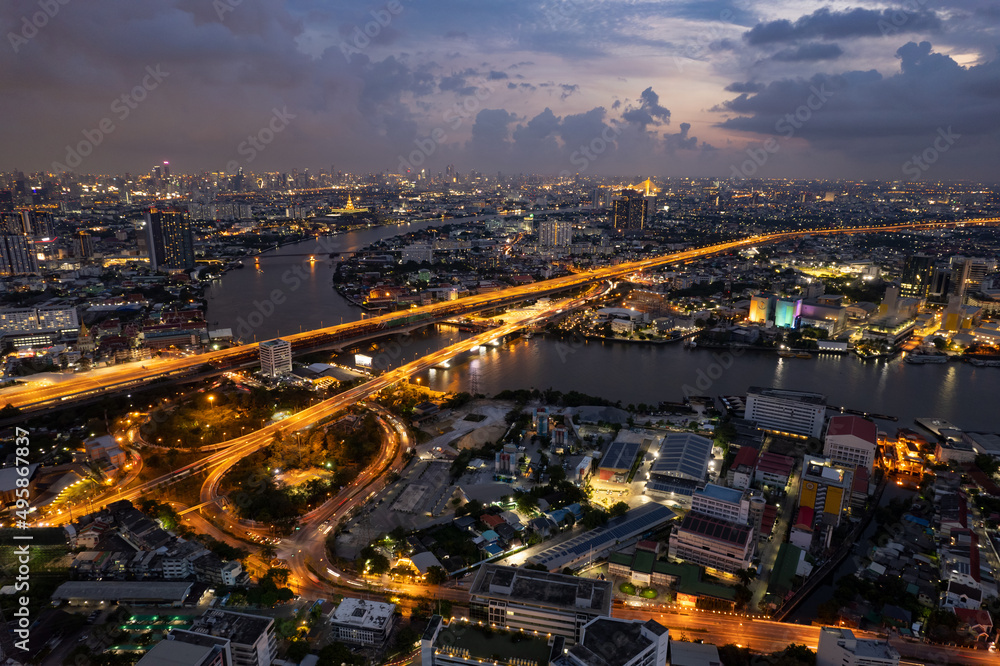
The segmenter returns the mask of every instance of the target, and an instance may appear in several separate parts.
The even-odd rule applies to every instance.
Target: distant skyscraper
[[[94,253],[93,242],[91,235],[86,231],[80,230],[77,235],[77,241],[76,246],[77,252],[77,256],[81,258],[88,258],[93,257]]]
[[[995,268],[995,262],[980,258],[956,257],[952,259],[951,294],[964,298],[968,292],[978,290],[981,285],[983,278]]]
[[[27,236],[20,234],[2,234],[0,238],[0,275],[20,275],[39,272],[37,260],[32,251],[31,243]]]
[[[169,179],[170,175],[170,169],[169,162],[164,160],[163,165],[163,173],[164,177]]]
[[[572,238],[572,223],[558,220],[544,220],[539,223],[539,246],[543,248],[562,247],[567,247],[571,244]]]
[[[194,267],[195,263],[193,247],[193,236],[190,222],[182,212],[158,210],[154,208],[146,213],[146,234],[151,268],[155,271],[160,268],[175,269],[189,269]]]
[[[614,201],[613,210],[614,229],[631,230],[641,230],[646,224],[648,212],[648,202],[642,194],[634,190],[622,190],[618,198]]]
[[[901,278],[900,292],[903,297],[910,298],[927,298],[934,270],[934,258],[924,254],[916,254],[909,257],[905,260]]]

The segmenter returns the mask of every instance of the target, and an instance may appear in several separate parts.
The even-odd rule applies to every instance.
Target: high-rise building
[[[413,662],[419,666],[480,666],[484,663],[508,666],[547,666],[564,663],[566,641],[562,636],[552,635],[547,632],[506,632],[490,626],[454,619],[447,621],[439,615],[433,615],[425,629],[420,642],[420,659]],[[601,666],[612,666],[606,662]]]
[[[28,237],[22,234],[9,234],[0,234],[0,275],[21,275],[39,272],[37,259],[32,250],[32,245]]]
[[[916,254],[906,258],[902,272],[900,290],[901,296],[909,298],[918,298],[922,299],[928,296],[934,271],[934,257],[923,254]]]
[[[816,666],[897,666],[900,662],[900,654],[886,641],[856,638],[850,629],[835,627],[823,627],[820,633],[816,658]]]
[[[543,248],[562,247],[567,247],[571,244],[573,231],[571,222],[556,220],[544,220],[539,223],[539,229],[538,233],[539,241],[539,246]]]
[[[648,210],[648,202],[643,194],[634,190],[622,190],[613,203],[613,225],[615,229],[628,230],[642,230],[647,222]]]
[[[91,258],[94,254],[93,240],[89,232],[82,230],[78,232],[76,240],[76,253],[79,258]]]
[[[275,378],[290,373],[292,369],[291,343],[279,338],[259,343],[259,355],[262,373],[268,377]]]
[[[750,387],[747,394],[745,418],[756,422],[761,429],[780,433],[819,438],[825,421],[826,407],[826,396],[815,393],[769,388]]]
[[[831,418],[827,430],[824,446],[823,455],[831,459],[833,463],[852,469],[858,466],[865,467],[868,472],[872,473],[877,445],[877,427],[873,422],[855,415],[838,415]]]
[[[842,515],[849,508],[853,483],[853,472],[835,465],[827,458],[805,455],[803,461],[802,475],[800,484],[799,507],[808,507],[814,511],[814,527],[821,523],[835,527],[839,525]]]
[[[983,280],[996,266],[996,262],[981,258],[955,257],[952,262],[951,294],[963,298],[970,292],[977,291],[981,285]]]
[[[190,222],[182,212],[161,210],[153,208],[146,213],[146,233],[151,267],[154,272],[160,268],[173,269],[192,269],[195,264],[193,245],[193,235]]]

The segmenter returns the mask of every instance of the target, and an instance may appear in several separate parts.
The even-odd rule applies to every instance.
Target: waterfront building
[[[275,378],[290,373],[292,368],[291,342],[278,338],[273,340],[263,342],[259,344],[259,355],[262,373],[268,377]]]
[[[826,396],[816,393],[770,388],[751,387],[748,391],[746,405],[746,418],[756,422],[759,428],[781,434],[788,434],[803,437],[820,437],[825,420],[826,408]]]
[[[900,654],[886,641],[856,638],[850,629],[835,627],[822,627],[817,652],[817,666],[899,666]]]
[[[824,446],[823,455],[831,459],[833,463],[852,469],[858,466],[864,467],[868,473],[872,473],[877,446],[878,429],[874,422],[854,415],[838,415],[831,418],[828,425]]]

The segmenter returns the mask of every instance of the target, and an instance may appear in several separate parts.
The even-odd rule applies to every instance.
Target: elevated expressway
[[[526,285],[381,315],[355,322],[284,336],[291,344],[295,353],[325,348],[350,345],[362,340],[441,321],[453,317],[506,306],[519,301],[538,298],[601,281],[619,279],[634,273],[671,264],[688,262],[716,254],[813,235],[880,233],[908,230],[926,230],[959,226],[980,226],[1000,224],[1000,217],[965,220],[799,230],[750,236],[737,240],[699,247]],[[167,381],[191,376],[207,365],[215,371],[257,363],[257,342],[228,349],[179,358],[159,359],[108,368],[50,383],[30,381],[26,384],[0,390],[0,406],[9,404],[27,411],[57,408],[78,401],[92,400],[111,393],[141,388],[155,381]]]

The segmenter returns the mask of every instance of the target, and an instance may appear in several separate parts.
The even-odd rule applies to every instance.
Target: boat
[[[790,351],[784,350],[778,352],[778,356],[782,358],[792,358],[796,357],[796,353]]]
[[[798,353],[794,355],[798,358],[806,359],[810,359],[812,358],[812,354],[807,352],[798,352]]]
[[[1000,359],[978,359],[974,358],[969,361],[972,365],[978,367],[1000,367]]]
[[[950,358],[946,355],[924,354],[913,354],[907,356],[905,360],[907,363],[916,364],[938,364],[947,363]]]

